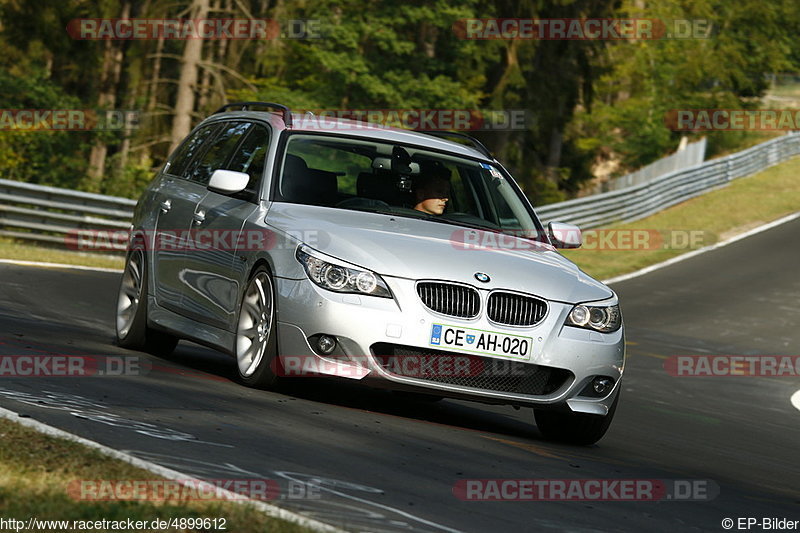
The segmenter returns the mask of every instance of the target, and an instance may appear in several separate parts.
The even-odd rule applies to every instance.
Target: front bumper
[[[305,374],[336,376],[360,380],[374,386],[490,403],[552,408],[584,413],[605,415],[616,397],[624,368],[625,343],[623,329],[607,334],[562,325],[573,305],[548,301],[548,311],[542,322],[530,327],[502,326],[489,322],[484,313],[470,320],[440,315],[425,307],[417,295],[414,280],[383,276],[393,293],[394,299],[335,293],[320,288],[308,280],[275,279],[277,297],[278,343],[284,366],[303,370]],[[528,358],[511,363],[498,356],[482,355],[481,363],[535,376],[541,386],[527,390],[517,385],[499,385],[479,379],[431,379],[429,375],[396,372],[386,365],[385,352],[395,349],[404,353],[427,353],[429,358],[444,355],[463,359],[476,356],[444,351],[433,352],[430,344],[431,328],[434,323],[526,336],[532,338],[532,349]],[[326,357],[316,353],[308,339],[321,334],[333,336],[337,341],[336,351]],[[602,396],[586,392],[596,376],[611,378],[615,385]]]

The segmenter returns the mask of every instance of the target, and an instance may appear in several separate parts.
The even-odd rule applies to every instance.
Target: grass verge
[[[46,435],[4,418],[0,418],[0,508],[4,519],[12,518],[27,521],[31,516],[41,520],[78,521],[113,520],[118,521],[139,520],[151,523],[154,519],[191,518],[226,519],[225,530],[239,532],[260,532],[295,533],[311,531],[306,528],[268,516],[250,506],[228,502],[188,501],[175,500],[157,501],[91,501],[76,499],[67,488],[78,480],[149,480],[160,479],[156,475],[105,455],[78,443]],[[214,528],[203,528],[163,529],[163,531],[214,531]],[[71,526],[58,531],[82,531]]]
[[[122,254],[112,255],[64,250],[52,247],[25,243],[11,239],[0,237],[0,259],[9,259],[27,261],[58,263],[73,265],[118,269],[122,270],[124,266],[124,258]]]
[[[682,203],[649,217],[630,223],[610,225],[585,232],[586,246],[575,250],[564,250],[564,255],[593,277],[604,279],[631,272],[717,242],[800,210],[800,156],[749,177],[737,179],[727,186]],[[638,246],[634,244],[637,235],[641,237]]]

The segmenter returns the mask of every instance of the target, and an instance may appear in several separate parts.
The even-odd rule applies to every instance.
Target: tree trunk
[[[90,190],[97,191],[105,171],[105,159],[107,152],[107,145],[101,141],[96,141],[92,146],[89,157],[88,176]],[[101,110],[114,100],[114,95],[109,93],[109,80],[114,46],[110,40],[105,42],[105,47],[103,57],[103,63],[101,77],[101,90],[98,100],[98,106]]]
[[[187,39],[182,56],[182,63],[178,85],[171,136],[170,152],[175,149],[191,130],[192,120],[192,114],[194,110],[198,76],[198,66],[202,58],[203,39]],[[202,19],[207,17],[209,9],[209,0],[193,0],[190,10],[191,14],[189,18],[195,19]]]
[[[561,177],[559,173],[559,169],[561,161],[561,156],[563,141],[563,136],[560,128],[555,127],[551,130],[546,172],[547,178],[554,184],[558,185]]]
[[[147,91],[147,102],[145,106],[144,118],[148,121],[151,134],[155,137],[161,135],[163,131],[161,121],[155,119],[155,111],[158,103],[159,85],[159,79],[161,75],[161,63],[165,42],[163,35],[159,35],[156,45],[152,69]],[[151,145],[145,143],[143,147],[139,149],[138,161],[142,165],[151,165]]]
[[[101,111],[105,109],[113,109],[116,104],[116,99],[124,57],[123,42],[108,40],[105,41],[98,106]],[[89,165],[87,173],[89,181],[88,186],[91,191],[99,191],[101,183],[105,174],[106,158],[108,151],[108,145],[102,141],[97,141],[93,144],[89,157]],[[122,5],[121,18],[129,18],[131,6],[129,0],[125,0]]]
[[[205,67],[202,71],[201,79],[198,87],[197,96],[197,108],[202,110],[207,105],[211,88],[211,70]],[[218,48],[220,43],[225,42],[225,38],[217,41],[211,41],[206,49],[206,57],[205,61],[209,63],[215,61],[215,47]],[[220,16],[222,8],[220,0],[213,0],[210,7],[210,14]],[[223,17],[228,17],[232,14],[226,12],[221,15]]]
[[[117,176],[122,176],[127,165],[130,154],[132,139],[136,132],[134,131],[125,130],[123,133],[123,139],[117,152],[118,158],[115,172]],[[139,84],[130,84],[130,79],[128,79],[129,86],[127,88],[122,104],[125,111],[133,109],[143,87]]]
[[[156,46],[153,68],[149,88],[148,100],[146,108],[147,113],[151,113],[156,109],[159,80],[161,73],[161,59],[165,43],[163,35],[159,35]]]

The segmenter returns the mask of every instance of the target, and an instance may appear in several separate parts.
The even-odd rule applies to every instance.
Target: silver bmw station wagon
[[[559,254],[557,249],[580,247],[580,230],[572,225],[552,223],[544,230],[531,205],[510,175],[479,141],[458,133],[416,132],[327,117],[296,114],[283,105],[261,102],[228,104],[198,125],[170,157],[138,202],[117,307],[116,328],[119,345],[158,354],[170,354],[180,338],[197,342],[235,356],[242,383],[266,389],[295,376],[330,376],[399,391],[407,401],[453,398],[533,408],[537,427],[546,438],[580,444],[594,443],[605,434],[617,407],[625,353],[622,319],[616,294]]]

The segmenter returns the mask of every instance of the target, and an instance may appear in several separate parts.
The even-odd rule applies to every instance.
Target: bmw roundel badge
[[[490,277],[489,275],[481,272],[476,272],[474,275],[475,279],[476,279],[481,282],[485,283],[489,282],[491,278]]]

